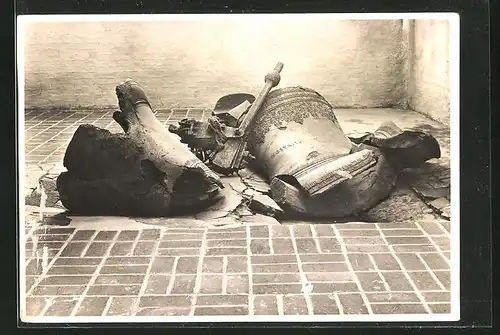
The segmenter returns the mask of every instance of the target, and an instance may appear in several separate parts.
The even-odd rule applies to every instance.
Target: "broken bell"
[[[189,210],[198,210],[207,206],[217,194],[219,187],[223,187],[220,178],[202,162],[171,133],[166,131],[155,115],[143,89],[134,81],[128,80],[115,87],[121,111],[114,112],[113,117],[124,130],[124,134],[113,134],[106,130],[90,125],[81,125],[77,130],[67,148],[64,159],[64,166],[69,170],[60,174],[57,180],[57,187],[63,205],[71,211],[79,214],[94,215],[120,215],[165,216]]]
[[[312,216],[335,217],[343,217],[356,214],[371,207],[388,195],[394,184],[396,176],[391,167],[378,149],[371,146],[354,144],[344,133],[336,117],[332,106],[319,94],[312,89],[301,87],[289,87],[272,91],[255,117],[248,138],[248,149],[267,176],[271,186],[271,190],[274,200],[283,207]]]

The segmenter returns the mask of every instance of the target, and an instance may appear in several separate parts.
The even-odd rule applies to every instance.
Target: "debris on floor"
[[[438,214],[440,214],[445,217],[448,218],[450,217],[450,202],[448,199],[444,198],[439,198],[435,200],[434,200],[429,203],[430,206],[436,210]]]
[[[233,94],[221,98],[207,122],[184,119],[167,131],[156,117],[143,89],[135,82],[129,79],[117,86],[116,91],[120,109],[112,117],[123,129],[125,133],[115,133],[90,125],[80,125],[68,146],[64,158],[64,170],[57,177],[48,173],[41,177],[36,188],[28,197],[27,202],[52,207],[63,206],[73,213],[85,215],[111,215],[157,217],[189,215],[196,220],[209,221],[226,218],[249,222],[252,215],[260,214],[275,220],[286,213],[299,214],[312,218],[340,218],[358,216],[379,220],[402,219],[412,213],[425,210],[412,194],[398,194],[394,189],[401,171],[420,167],[424,162],[441,156],[439,144],[432,135],[421,131],[400,129],[394,122],[384,122],[372,133],[348,135],[342,129],[332,106],[316,91],[301,86],[270,90],[280,82],[280,74],[283,64],[279,64],[265,76],[266,84],[257,98],[249,94]],[[403,203],[416,205],[404,215],[395,213]],[[446,217],[446,208],[440,210]]]
[[[251,189],[247,189],[243,194],[245,198],[248,202],[248,206],[250,209],[262,214],[274,217],[278,216],[284,213],[284,212],[272,198],[266,195]]]
[[[252,170],[247,167],[238,171],[238,175],[246,186],[260,193],[270,195],[271,190],[269,184],[262,175]]]

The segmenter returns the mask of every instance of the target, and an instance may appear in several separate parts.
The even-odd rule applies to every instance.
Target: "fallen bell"
[[[72,212],[85,215],[166,216],[201,209],[208,206],[217,195],[219,187],[223,187],[218,175],[212,171],[181,143],[175,135],[165,130],[155,115],[143,89],[134,81],[128,80],[116,87],[116,93],[121,111],[114,112],[113,117],[123,128],[124,133],[113,134],[106,130],[90,125],[83,125],[78,128],[68,146],[64,158],[64,165],[68,171],[60,174],[57,180],[57,188],[63,205]]]
[[[290,87],[272,90],[255,117],[248,136],[248,149],[268,177],[273,198],[283,208],[310,216],[336,218],[355,215],[373,206],[389,195],[396,181],[396,173],[382,153],[378,148],[364,144],[355,144],[344,133],[336,117],[332,106],[318,93],[312,89],[301,87]]]

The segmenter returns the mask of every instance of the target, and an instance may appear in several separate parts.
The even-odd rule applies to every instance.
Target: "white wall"
[[[413,22],[413,31],[410,35],[411,60],[410,75],[408,88],[409,102],[409,107],[419,112],[426,114],[435,119],[448,125],[450,124],[450,68],[449,59],[450,55],[449,32],[449,22],[445,20],[417,20]]]
[[[402,46],[402,21],[313,21],[301,22],[283,19],[275,22],[252,20],[239,21],[133,22],[70,23],[30,23],[25,26],[25,102],[27,108],[113,107],[118,104],[113,90],[119,82],[129,77],[144,85],[154,107],[211,107],[221,95],[237,92],[258,94],[263,85],[263,77],[279,60],[285,64],[280,87],[299,85],[311,87],[326,97],[334,106],[351,107],[384,107],[406,103],[406,87],[403,80],[405,68],[405,50]],[[415,108],[425,109],[426,104],[421,98],[428,90],[415,90],[413,102]],[[417,87],[428,73],[426,67],[415,67]],[[418,33],[425,33],[431,27],[417,26]],[[426,62],[432,62],[433,50],[429,59],[426,51]],[[440,47],[437,40],[433,49]]]

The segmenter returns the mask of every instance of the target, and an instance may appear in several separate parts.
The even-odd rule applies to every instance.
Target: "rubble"
[[[432,212],[425,203],[421,201],[415,193],[406,185],[399,181],[390,195],[390,196],[380,202],[360,215],[358,219],[368,222],[402,222],[415,219],[427,214],[432,213]]]
[[[239,171],[238,170],[238,175],[246,186],[254,190],[263,194],[270,195],[271,190],[268,182],[258,173],[253,171],[247,167]]]
[[[220,191],[215,203],[202,211],[202,212],[193,215],[197,220],[209,220],[221,218],[225,217],[234,212],[243,201],[243,196],[239,193],[230,187],[226,187]]]
[[[256,212],[266,215],[274,217],[281,216],[284,212],[273,199],[268,196],[251,189],[247,189],[244,194],[248,202],[248,207]]]

